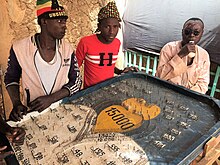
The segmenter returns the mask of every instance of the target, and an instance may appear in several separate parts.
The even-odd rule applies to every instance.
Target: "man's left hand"
[[[25,134],[26,134],[24,129],[20,127],[10,127],[6,132],[6,136],[10,142],[18,145],[22,145],[24,142]]]
[[[14,152],[12,151],[5,151],[7,148],[7,146],[0,146],[0,165],[4,163],[2,162],[4,158],[12,154],[14,154]]]
[[[139,69],[133,66],[129,67],[126,67],[123,71],[122,73],[126,73],[130,71],[133,72],[138,72],[139,70]]]
[[[41,96],[37,98],[31,102],[30,102],[29,106],[31,110],[32,111],[36,111],[41,112],[50,106],[53,102],[51,96]]]

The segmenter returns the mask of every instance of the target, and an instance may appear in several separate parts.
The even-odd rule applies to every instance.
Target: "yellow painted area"
[[[126,110],[123,106],[119,105],[112,105],[103,110],[102,110],[97,119],[96,124],[93,131],[95,132],[93,133],[100,132],[127,132],[137,128],[140,127],[143,121],[143,117],[144,116],[133,113],[130,111]]]
[[[132,98],[128,99],[122,102],[122,106],[123,106],[129,111],[132,113],[139,114],[139,115],[143,115],[144,119],[145,120],[149,120],[154,118],[159,115],[161,111],[160,107],[156,106],[158,105],[152,104],[148,105],[146,101],[144,99],[138,98]]]

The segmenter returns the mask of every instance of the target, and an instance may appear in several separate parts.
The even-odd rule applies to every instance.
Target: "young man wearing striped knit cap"
[[[124,73],[130,71],[137,71],[137,68],[132,67],[130,68],[125,68],[124,70],[120,70],[114,66],[117,59],[120,46],[120,41],[116,37],[118,31],[121,26],[120,24],[121,20],[115,2],[109,2],[105,7],[101,8],[98,14],[98,27],[95,34],[81,38],[76,50],[76,56],[80,67],[84,63],[84,88],[86,88],[113,77],[114,73],[119,74]]]
[[[15,42],[11,47],[7,70],[5,76],[5,84],[13,105],[13,109],[10,115],[10,119],[17,121],[21,120],[27,112],[27,105],[31,111],[36,111],[40,112],[49,107],[53,103],[65,97],[70,96],[77,92],[80,88],[82,83],[77,62],[72,49],[71,45],[63,40],[66,30],[66,22],[68,17],[63,7],[59,5],[58,0],[37,0],[37,9],[38,23],[41,28],[41,32],[34,35]],[[22,86],[24,97],[23,102],[20,98],[19,86],[21,77],[22,81]]]

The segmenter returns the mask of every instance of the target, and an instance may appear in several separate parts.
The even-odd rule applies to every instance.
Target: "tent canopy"
[[[162,47],[168,42],[182,39],[182,27],[185,21],[192,17],[199,17],[204,21],[205,27],[203,36],[199,44],[209,52],[211,61],[220,64],[220,1],[212,0],[201,1],[199,0],[178,0],[180,1],[172,0],[126,0],[126,9],[123,16],[124,26],[124,48],[131,48],[143,51],[148,50],[159,52]]]

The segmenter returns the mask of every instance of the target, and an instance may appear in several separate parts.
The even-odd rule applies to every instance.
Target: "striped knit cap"
[[[121,21],[118,10],[116,6],[116,3],[114,2],[109,2],[105,7],[101,8],[101,9],[98,14],[98,21],[99,23],[102,19],[109,18],[114,18],[118,19],[119,22],[121,22]]]
[[[64,17],[68,18],[67,14],[62,6],[60,6],[57,0],[37,0],[37,15],[38,17],[43,15],[45,18],[49,18]]]

